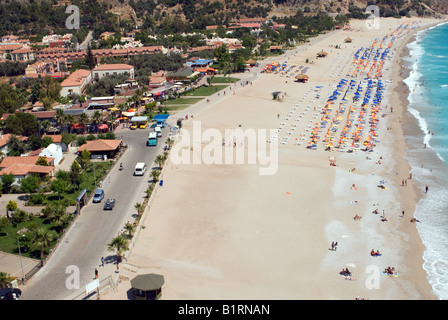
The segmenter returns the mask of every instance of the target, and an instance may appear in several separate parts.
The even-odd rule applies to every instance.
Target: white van
[[[147,168],[146,164],[142,162],[138,163],[137,163],[134,170],[134,175],[137,176],[143,176]]]
[[[157,134],[157,137],[162,137],[162,131],[160,127],[156,127],[154,128],[154,132],[158,133]]]

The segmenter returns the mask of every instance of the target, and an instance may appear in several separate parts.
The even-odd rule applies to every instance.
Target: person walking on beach
[[[95,279],[98,279],[98,271],[95,267]]]
[[[425,188],[425,192],[427,193],[429,189],[427,185]]]
[[[104,266],[104,257],[101,257],[101,261],[103,268]]]

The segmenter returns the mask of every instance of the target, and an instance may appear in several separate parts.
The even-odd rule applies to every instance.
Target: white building
[[[40,153],[39,156],[49,157],[50,158],[54,158],[54,165],[57,165],[62,161],[63,157],[62,148],[61,146],[54,143],[53,143],[48,146],[48,147],[43,149]]]
[[[93,80],[97,81],[104,77],[120,74],[128,73],[129,75],[129,79],[134,79],[135,74],[134,71],[134,67],[130,65],[124,64],[104,64],[97,67],[92,70],[93,76]]]
[[[87,84],[91,82],[92,75],[91,71],[82,69],[78,69],[67,77],[61,84],[61,96],[66,97],[70,95],[75,93],[81,95],[83,94],[84,89]]]

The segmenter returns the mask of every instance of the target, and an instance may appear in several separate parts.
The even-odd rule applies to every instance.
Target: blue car
[[[102,189],[97,189],[95,192],[94,196],[93,197],[93,202],[96,203],[101,202],[105,195],[104,190]]]

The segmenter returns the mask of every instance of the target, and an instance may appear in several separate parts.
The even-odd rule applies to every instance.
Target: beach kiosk
[[[131,280],[131,285],[134,291],[135,296],[136,300],[160,300],[162,292],[162,287],[164,283],[164,276],[152,273],[151,273],[149,274],[145,274],[137,276]]]
[[[305,83],[309,80],[309,76],[306,75],[302,73],[298,75],[295,78],[297,82]]]
[[[317,53],[317,57],[325,57],[329,54],[327,53],[322,50],[321,51]]]

